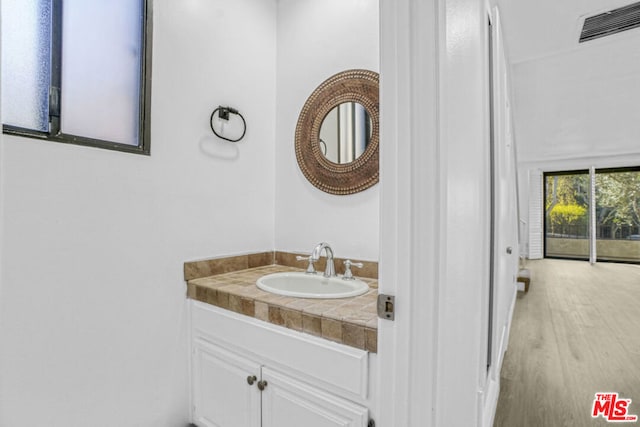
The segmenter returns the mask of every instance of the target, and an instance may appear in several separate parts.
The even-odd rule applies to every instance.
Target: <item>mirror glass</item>
[[[371,140],[372,132],[372,121],[367,111],[364,106],[356,102],[345,102],[336,106],[325,116],[321,125],[319,139],[320,151],[328,161],[338,164],[345,164],[353,162],[365,151]]]

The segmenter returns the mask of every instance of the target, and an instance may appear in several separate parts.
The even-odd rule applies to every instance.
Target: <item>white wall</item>
[[[0,168],[2,175],[2,263],[0,315],[0,426],[159,426],[174,427],[188,424],[188,396],[185,286],[182,274],[183,261],[225,254],[266,250],[274,248],[274,145],[276,2],[257,0],[198,0],[180,1],[159,0],[154,2],[152,136],[150,157],[5,136]],[[209,112],[219,104],[229,104],[243,112],[249,124],[246,139],[234,147],[215,141],[208,127]]]
[[[637,117],[637,101],[640,96],[640,85],[637,80],[640,73],[640,51],[637,47],[640,40],[640,34],[633,34],[590,42],[571,52],[516,64],[513,68],[515,95],[515,116],[519,141],[519,160],[523,162],[620,155],[639,152],[640,122]]]
[[[379,217],[379,184],[356,195],[338,196],[322,192],[308,182],[297,165],[294,148],[294,137],[298,116],[307,98],[317,86],[330,76],[347,69],[362,68],[379,72],[379,41],[378,0],[279,0],[278,5],[276,143],[276,172],[275,249],[309,252],[318,242],[325,241],[331,244],[337,256],[378,261]],[[393,142],[381,141],[381,145]]]
[[[2,243],[4,239],[4,179],[3,169],[4,157],[4,134],[0,131],[0,319],[3,319],[3,279],[2,281],[4,260],[3,253],[3,247]],[[0,58],[2,54],[2,33],[0,30]],[[2,73],[2,69],[0,66],[0,100],[2,93],[1,89]],[[2,106],[0,101],[0,123],[3,123]],[[0,23],[2,18],[2,1],[0,0]],[[0,387],[2,387],[3,379],[0,370]],[[0,322],[0,331],[2,326]],[[0,411],[2,410],[0,405]]]
[[[552,171],[579,169],[633,166],[640,165],[640,124],[637,101],[640,97],[640,85],[637,80],[640,73],[640,51],[637,47],[640,37],[636,30],[584,43],[570,51],[518,63],[513,65],[515,121],[520,169],[520,204],[521,216],[531,226],[528,216],[529,203],[528,188],[528,177],[531,170]],[[525,247],[529,242],[525,233]]]

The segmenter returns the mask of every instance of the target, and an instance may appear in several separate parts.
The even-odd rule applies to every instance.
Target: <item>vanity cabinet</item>
[[[275,326],[198,302],[191,302],[192,322],[192,384],[193,422],[200,427],[366,427],[369,422],[371,397],[368,390],[369,356],[366,352]]]
[[[262,367],[259,364],[216,346],[200,341],[195,343],[193,355],[193,401],[194,421],[198,427],[224,427],[228,426],[245,427],[261,427],[261,395],[255,383]],[[247,378],[252,378],[253,386],[248,383]]]

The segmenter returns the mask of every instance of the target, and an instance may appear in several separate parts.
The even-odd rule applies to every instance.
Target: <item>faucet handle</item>
[[[306,271],[307,274],[316,274],[316,271],[314,265],[314,261],[311,255],[307,256],[296,256],[296,260],[299,261],[307,261],[308,265]]]
[[[352,267],[356,267],[361,268],[363,267],[363,263],[359,262],[354,262],[350,260],[345,260],[344,262],[345,268],[345,272],[342,278],[345,280],[354,280],[355,278],[352,273],[351,268]]]

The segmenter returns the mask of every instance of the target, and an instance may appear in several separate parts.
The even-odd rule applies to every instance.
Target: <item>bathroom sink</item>
[[[366,293],[369,289],[368,285],[364,282],[358,279],[350,280],[345,280],[340,277],[333,277],[329,278],[325,277],[321,274],[309,274],[301,272],[285,272],[283,273],[276,273],[263,276],[258,279],[256,285],[261,289],[265,291],[286,296],[306,298],[343,298],[356,296]]]

